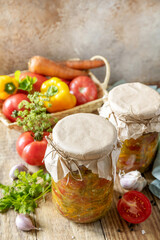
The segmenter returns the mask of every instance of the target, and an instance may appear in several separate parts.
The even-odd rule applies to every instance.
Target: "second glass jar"
[[[151,163],[155,156],[158,144],[159,134],[154,132],[155,133],[150,133],[142,135],[142,136],[137,139],[133,139],[125,140],[122,144],[121,152],[117,163],[117,172],[120,170],[125,170],[123,171],[127,172],[135,170],[138,170],[143,173],[145,171],[146,171]]]

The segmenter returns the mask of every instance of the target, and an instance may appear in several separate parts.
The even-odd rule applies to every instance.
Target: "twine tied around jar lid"
[[[133,113],[132,108],[131,108],[130,112],[132,113],[130,114],[121,114],[118,116],[119,120],[128,124],[132,123],[143,124],[148,124],[149,122],[156,123],[158,122],[157,116],[151,118],[145,119],[143,117],[137,116],[137,115]],[[113,112],[113,114],[116,120],[116,116]]]
[[[53,152],[57,152],[58,154],[61,158],[61,160],[65,166],[66,166],[70,173],[73,178],[77,181],[83,181],[83,177],[82,176],[81,171],[78,164],[77,165],[77,161],[79,161],[79,159],[77,158],[73,158],[68,156],[62,151],[56,147],[52,140],[49,136],[47,136],[45,137],[48,142],[50,145],[52,149],[45,157],[43,160],[49,156],[47,155],[49,155]],[[72,169],[72,164],[74,164],[78,172],[80,178],[76,178],[74,177],[74,173],[72,172],[76,171]],[[114,147],[112,151],[116,151],[118,146],[119,150],[121,146],[121,143],[119,142],[117,142],[117,146],[115,146]],[[110,159],[110,160],[112,164],[112,152],[111,152],[106,156]],[[92,159],[94,162],[94,160],[98,160],[97,158],[96,159]]]
[[[107,119],[116,127],[118,135],[118,139],[123,142],[124,141],[131,138],[136,139],[144,134],[152,132],[160,132],[160,94],[148,86],[141,83],[136,82],[134,83],[128,83],[120,85],[114,88],[110,91],[108,95],[108,99],[104,102],[103,106],[99,110],[99,114]]]
[[[54,151],[56,151],[59,155],[61,158],[61,160],[65,166],[66,166],[70,173],[73,178],[78,181],[83,181],[83,178],[80,170],[78,165],[76,161],[78,161],[78,159],[74,159],[65,155],[63,151],[59,150],[52,141],[53,140],[49,137],[47,136],[44,138],[46,138],[50,145],[52,149],[45,157],[44,159],[50,154]],[[78,171],[78,173],[80,177],[81,178],[75,178],[73,172],[72,165],[73,163],[76,167]]]
[[[116,168],[116,164],[120,150],[118,144],[117,139],[117,135],[115,127],[107,120],[97,115],[93,114],[82,113],[78,113],[66,117],[60,120],[53,129],[52,135],[47,137],[48,143],[44,159],[46,168],[51,175],[54,181],[57,182],[62,179],[69,174],[75,179],[79,181],[83,181],[83,175],[81,171],[81,167],[84,166],[93,173],[98,175],[100,178],[104,178],[110,181],[114,178],[115,179]]]
[[[57,148],[55,144],[52,142],[52,138],[48,136],[45,137],[48,142],[50,147],[51,147],[51,151],[48,152],[45,156],[43,160],[44,161],[50,154],[54,152],[59,155],[60,159],[66,167],[73,178],[77,181],[81,181],[85,180],[83,179],[79,165],[76,163],[81,160],[78,159],[80,158],[74,158],[67,156],[64,152]],[[119,155],[121,146],[121,143],[118,141],[116,145],[114,146],[112,151],[106,155],[106,159],[107,158],[110,160],[111,164],[111,170],[113,170],[113,173],[114,179],[115,181],[116,168],[115,170],[116,165],[117,164],[115,164]],[[80,178],[75,178],[74,173],[75,170],[73,170],[72,165],[73,163],[78,172]],[[102,158],[97,159],[97,158],[95,159],[90,160],[93,161],[97,161],[101,159]],[[115,152],[116,153],[116,157],[114,156],[113,158],[113,152],[115,156]],[[68,183],[69,178],[67,181],[67,185]]]

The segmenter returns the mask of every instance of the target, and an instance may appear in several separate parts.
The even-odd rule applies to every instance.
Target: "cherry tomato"
[[[74,78],[71,82],[69,86],[71,93],[73,93],[76,97],[77,101],[77,105],[80,105],[94,100],[97,99],[97,88],[95,84],[90,77],[83,76],[79,76],[79,77]]]
[[[33,91],[32,89],[33,93],[35,91],[40,91],[40,88],[43,82],[47,80],[47,78],[39,74],[30,72],[23,72],[25,73],[21,73],[20,76],[20,80],[24,79],[26,76],[29,76],[33,78],[34,77],[38,78],[37,79],[36,83],[33,85]],[[19,91],[19,92],[23,92],[23,93],[25,92],[26,94],[26,91],[20,90]]]
[[[18,153],[22,158],[24,161],[31,165],[40,166],[44,164],[42,161],[44,157],[47,145],[47,141],[44,137],[50,134],[47,132],[45,132],[41,141],[35,141],[34,138],[34,133],[30,132],[25,132],[21,134],[16,143],[16,148]]]
[[[2,109],[3,114],[12,122],[15,122],[17,118],[15,118],[11,116],[13,111],[15,110],[19,111],[17,110],[21,110],[18,107],[19,103],[24,100],[25,100],[29,101],[26,94],[18,93],[16,94],[11,96],[6,99],[3,104]]]
[[[151,204],[149,200],[145,195],[140,192],[136,191],[132,190],[134,191],[130,191],[124,194],[122,198],[118,201],[117,208],[120,215],[120,216],[128,222],[135,224],[136,224],[140,223],[144,221],[150,216],[151,212]]]

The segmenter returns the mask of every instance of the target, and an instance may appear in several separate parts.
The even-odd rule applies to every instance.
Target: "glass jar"
[[[142,172],[146,171],[149,167],[153,160],[156,153],[157,148],[158,144],[158,134],[160,131],[160,94],[150,87],[138,82],[132,83],[126,83],[115,87],[109,92],[107,100],[99,111],[100,115],[106,118],[115,126],[117,130],[118,138],[121,142],[122,146],[118,162],[117,163],[117,172],[120,170],[127,172],[134,170],[138,170]]]
[[[49,140],[46,153],[45,161],[45,165],[52,177],[52,198],[57,210],[65,217],[79,223],[87,223],[95,221],[105,215],[111,206],[113,197],[113,191],[114,179],[116,172],[116,164],[120,150],[118,146],[116,130],[114,126],[107,120],[97,115],[84,113],[79,113],[64,118],[57,123],[52,132],[52,140]]]
[[[81,166],[80,169],[83,180],[79,182],[75,179],[79,177],[78,171],[73,172],[73,176],[69,173],[62,179],[57,182],[57,183],[52,180],[52,199],[56,207],[61,214],[69,219],[79,223],[86,223],[95,221],[100,218],[104,216],[111,206],[113,197],[113,179],[110,181],[104,178],[100,178],[97,174],[92,173],[92,171],[88,169],[84,166]]]
[[[142,136],[137,139],[132,139],[126,140],[123,142],[121,150],[117,164],[117,172],[120,170],[125,170],[123,171],[127,172],[135,170],[139,170],[141,172],[143,172],[147,170],[149,166],[152,162],[156,153],[157,148],[158,144],[159,134],[154,132],[155,133],[150,133],[142,135]]]

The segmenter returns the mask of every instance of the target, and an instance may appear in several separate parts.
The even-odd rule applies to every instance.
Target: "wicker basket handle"
[[[98,59],[100,59],[104,61],[106,68],[106,73],[105,78],[103,83],[101,83],[102,88],[105,89],[107,88],[109,82],[110,76],[110,66],[106,58],[98,55],[93,57],[92,56],[91,60]],[[92,73],[91,74],[92,76]]]

